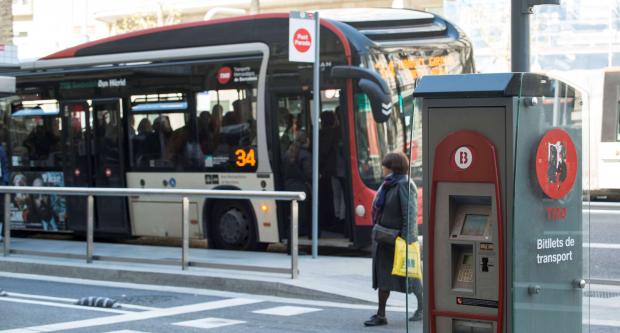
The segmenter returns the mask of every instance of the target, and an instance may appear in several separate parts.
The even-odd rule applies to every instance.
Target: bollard
[[[189,239],[189,201],[188,197],[183,197],[182,202],[182,259],[181,257],[182,265],[182,270],[186,270],[188,266]]]
[[[10,233],[10,194],[6,192],[4,203],[4,222],[3,226],[4,230],[4,243],[3,241],[4,256],[8,256],[10,253],[11,231]]]
[[[93,254],[94,222],[94,198],[91,194],[87,198],[87,234],[86,257],[86,263],[92,263]]]
[[[294,199],[291,203],[291,233],[290,237],[291,247],[291,278],[295,280],[298,276],[298,216],[299,218],[298,209],[298,201]]]

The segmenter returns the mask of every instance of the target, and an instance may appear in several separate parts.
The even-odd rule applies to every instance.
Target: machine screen
[[[466,214],[462,229],[461,230],[461,235],[468,236],[483,236],[485,229],[488,219],[488,215]]]

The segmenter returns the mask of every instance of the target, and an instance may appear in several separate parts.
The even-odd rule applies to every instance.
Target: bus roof
[[[262,36],[260,30],[269,26],[265,20],[276,20],[281,27],[277,32],[282,32],[282,24],[287,25],[288,13],[277,13],[275,14],[262,14],[186,23],[137,31],[110,37],[72,47],[47,56],[40,60],[46,60],[106,54],[211,45],[219,45],[225,43],[233,43],[273,41],[276,37]],[[458,41],[464,38],[455,26],[438,16],[431,13],[413,10],[399,9],[356,8],[354,9],[326,10],[320,12],[323,27],[329,29],[339,38],[346,49],[349,43],[353,46],[354,52],[363,53],[371,46],[412,46],[429,43]],[[218,36],[224,32],[229,25],[225,38]],[[243,31],[243,34],[233,34],[229,31]],[[278,34],[278,40],[282,40],[284,34]]]

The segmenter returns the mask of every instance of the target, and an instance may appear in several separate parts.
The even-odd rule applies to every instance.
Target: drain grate
[[[583,292],[585,297],[594,298],[603,298],[607,299],[609,298],[620,297],[620,292],[616,291],[607,291],[591,290],[587,290]]]

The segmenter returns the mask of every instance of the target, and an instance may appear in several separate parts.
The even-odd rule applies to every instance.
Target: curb
[[[144,271],[125,269],[117,269],[97,267],[90,267],[32,262],[22,262],[14,260],[0,260],[0,271],[11,273],[29,274],[104,281],[192,288],[271,296],[286,298],[296,298],[308,300],[371,305],[376,303],[327,292],[297,286],[280,282],[267,281],[203,275],[180,274],[152,271]],[[235,275],[233,270],[230,275]]]

